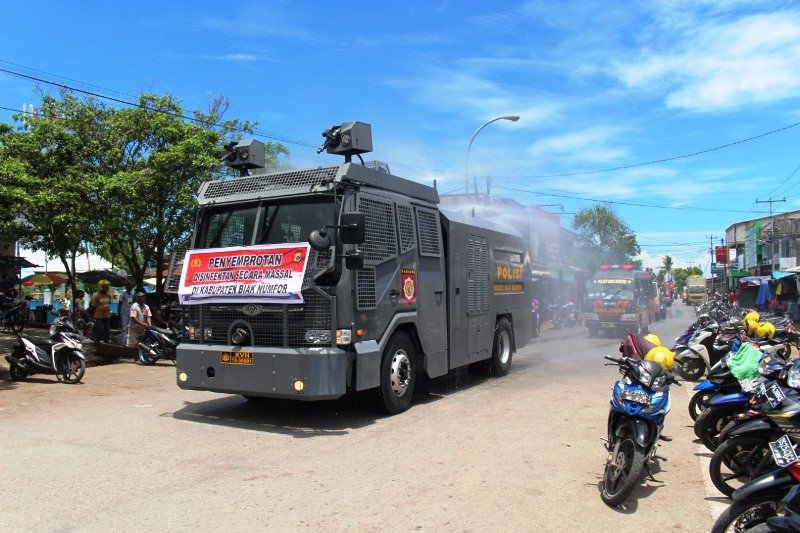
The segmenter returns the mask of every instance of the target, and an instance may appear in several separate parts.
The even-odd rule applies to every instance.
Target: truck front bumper
[[[323,400],[339,398],[345,394],[352,357],[341,349],[328,347],[312,348],[272,348],[181,344],[177,350],[176,370],[178,386],[183,389],[211,391],[223,393],[303,400]],[[251,354],[251,364],[231,364],[222,360],[233,360],[229,357],[223,357],[223,353],[241,353],[246,357],[236,358],[237,362],[248,361],[246,354]]]

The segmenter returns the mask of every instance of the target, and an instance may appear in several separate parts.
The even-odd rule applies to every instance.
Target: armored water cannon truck
[[[351,391],[370,391],[378,408],[391,415],[409,408],[418,381],[438,377],[465,365],[502,376],[509,372],[513,353],[528,342],[531,330],[530,279],[526,277],[526,242],[515,230],[441,210],[437,189],[351,161],[372,149],[370,125],[354,121],[325,131],[322,150],[346,156],[345,164],[308,169],[255,174],[204,183],[199,190],[199,213],[177,290],[189,336],[177,349],[177,383],[180,388],[263,397],[321,400],[338,398]],[[249,157],[231,157],[231,166],[252,163]]]

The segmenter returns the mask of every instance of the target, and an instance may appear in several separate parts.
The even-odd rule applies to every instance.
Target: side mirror
[[[342,244],[362,244],[365,240],[365,216],[363,213],[356,212],[352,213],[342,213],[339,228],[340,230],[339,237]]]
[[[345,265],[348,270],[362,270],[364,263],[364,253],[360,250],[348,250],[345,254]]]
[[[319,252],[324,251],[329,249],[331,245],[331,240],[325,228],[321,228],[323,229],[313,230],[309,236],[309,243],[311,248]]]

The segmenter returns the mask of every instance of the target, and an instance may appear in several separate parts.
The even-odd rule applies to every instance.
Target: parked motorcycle
[[[685,379],[693,381],[699,379],[721,359],[731,351],[732,344],[738,338],[735,334],[725,339],[718,339],[720,328],[719,323],[712,319],[708,319],[700,329],[696,330],[683,349],[677,353],[675,360],[679,372]]]
[[[28,323],[29,310],[26,300],[16,300],[1,295],[2,300],[0,303],[0,326],[5,330],[16,332],[22,331]]]
[[[85,356],[82,350],[81,335],[69,321],[59,319],[51,327],[51,337],[48,339],[32,337],[15,332],[18,340],[18,344],[10,355],[4,356],[10,365],[10,375],[13,380],[22,380],[33,374],[47,374],[56,375],[59,381],[71,384],[79,383],[85,372]]]
[[[579,312],[574,309],[574,305],[572,302],[568,302],[556,310],[553,316],[553,325],[556,329],[560,329],[565,326],[570,327],[580,325],[581,321],[579,316]]]
[[[730,531],[771,531],[762,527],[766,524],[776,525],[775,519],[783,511],[785,500],[800,482],[800,465],[797,461],[797,455],[788,437],[784,436],[777,443],[777,447],[770,446],[774,453],[777,448],[782,452],[780,458],[776,456],[776,463],[786,465],[754,479],[732,493],[732,504],[721,513],[712,528],[711,533],[722,533]],[[796,531],[794,528],[787,531]]]
[[[672,373],[665,371],[656,361],[636,360],[627,357],[617,358],[606,355],[605,359],[617,366],[624,377],[614,384],[608,421],[608,439],[604,442],[609,454],[603,475],[601,497],[606,504],[616,506],[624,502],[639,482],[643,468],[652,479],[650,464],[654,459],[667,460],[656,453],[665,418],[670,408],[669,384],[677,382]]]
[[[147,328],[141,338],[138,344],[139,354],[139,361],[145,365],[153,365],[160,359],[169,359],[175,362],[176,358],[176,349],[178,345],[183,339],[186,329],[182,322],[166,328],[160,328],[153,326]]]

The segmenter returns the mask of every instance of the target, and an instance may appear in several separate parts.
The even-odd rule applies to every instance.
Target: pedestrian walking
[[[152,315],[149,306],[146,304],[145,295],[142,291],[136,294],[136,300],[130,309],[130,321],[128,329],[127,344],[128,347],[136,347],[139,342],[140,336],[142,336],[147,328],[151,326],[151,319]]]
[[[110,292],[110,282],[106,280],[101,280],[98,284],[99,291],[92,296],[90,304],[93,310],[94,326],[94,337],[95,345],[103,342],[108,343],[110,339],[110,328],[111,314],[110,307],[112,299]]]
[[[132,291],[134,285],[128,281],[125,284],[125,289],[121,294],[119,298],[120,339],[120,346],[127,346],[128,329],[130,321],[130,311],[134,299],[134,295]]]

